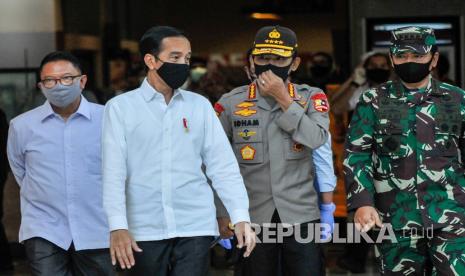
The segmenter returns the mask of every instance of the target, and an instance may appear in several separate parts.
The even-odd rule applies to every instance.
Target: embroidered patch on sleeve
[[[320,112],[326,112],[329,110],[329,106],[327,98],[325,94],[323,93],[319,93],[317,94],[312,96],[311,99],[313,103],[314,109]]]

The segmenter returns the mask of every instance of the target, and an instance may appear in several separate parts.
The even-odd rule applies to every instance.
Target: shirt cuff
[[[108,222],[110,230],[110,232],[112,231],[124,229],[124,230],[128,230],[128,226],[127,219],[125,216],[111,216],[113,217],[108,217]]]
[[[234,225],[240,222],[249,222],[250,224],[250,218],[249,213],[247,209],[237,209],[230,212],[229,216],[230,214],[231,223]]]
[[[347,205],[349,211],[355,210],[361,207],[365,206],[369,206],[374,207],[373,197],[372,196],[367,190],[363,190],[362,192],[355,194],[351,195],[351,196],[347,201]]]
[[[320,193],[327,192],[333,192],[335,188],[335,185],[326,184],[322,184],[320,185],[319,186],[319,191]]]
[[[321,182],[317,180],[318,187],[318,192],[322,193],[323,192],[333,192],[337,184],[337,180],[335,176],[331,177],[332,176],[329,176],[325,177],[326,181],[321,181]],[[318,172],[317,174],[317,178],[318,180]]]
[[[290,133],[296,130],[298,126],[300,119],[304,114],[304,108],[294,101],[285,112],[281,114],[281,115],[276,122],[278,126],[288,133]]]

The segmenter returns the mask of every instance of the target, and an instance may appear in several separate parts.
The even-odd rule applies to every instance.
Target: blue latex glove
[[[320,204],[320,219],[322,224],[327,224],[330,226],[328,227],[322,227],[322,240],[326,240],[330,238],[333,232],[334,226],[334,214],[336,207],[334,203],[329,203],[325,204]]]
[[[232,237],[228,239],[221,239],[218,243],[224,248],[228,250],[232,249],[231,241]]]

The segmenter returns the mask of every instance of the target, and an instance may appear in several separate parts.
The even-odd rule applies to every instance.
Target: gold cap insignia
[[[275,39],[279,39],[281,35],[276,29],[272,29],[274,30],[269,33],[269,37]]]

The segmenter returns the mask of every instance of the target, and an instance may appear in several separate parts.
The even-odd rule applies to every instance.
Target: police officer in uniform
[[[465,139],[464,135],[465,111],[465,93],[462,89],[433,79],[430,73],[437,64],[439,55],[434,32],[431,28],[417,27],[404,27],[392,31],[392,45],[390,49],[390,58],[398,78],[366,91],[362,94],[350,125],[344,165],[347,178],[350,184],[348,191],[348,208],[356,211],[354,220],[364,232],[375,226],[392,225],[392,237],[377,245],[381,273],[385,275],[465,275],[465,187],[464,162]]]
[[[258,235],[262,240],[248,259],[242,259],[242,275],[276,275],[279,263],[287,275],[318,275],[322,273],[321,249],[315,240],[300,242],[297,235],[307,239],[309,231],[313,234],[314,223],[318,222],[320,217],[318,202],[318,195],[313,185],[314,173],[312,158],[312,151],[322,145],[328,140],[329,108],[325,94],[320,89],[307,86],[290,83],[288,79],[289,74],[298,68],[300,60],[297,56],[297,38],[292,30],[279,26],[270,26],[262,28],[257,32],[250,61],[252,73],[256,78],[250,85],[239,87],[224,95],[215,105],[215,109],[226,132],[232,143],[246,186],[250,202],[251,223],[262,225],[268,223],[284,223],[293,225],[291,230],[295,233],[281,241],[277,239],[267,243],[262,234]],[[220,228],[224,227],[227,223],[220,223]],[[220,216],[227,217],[227,213],[223,212]]]

